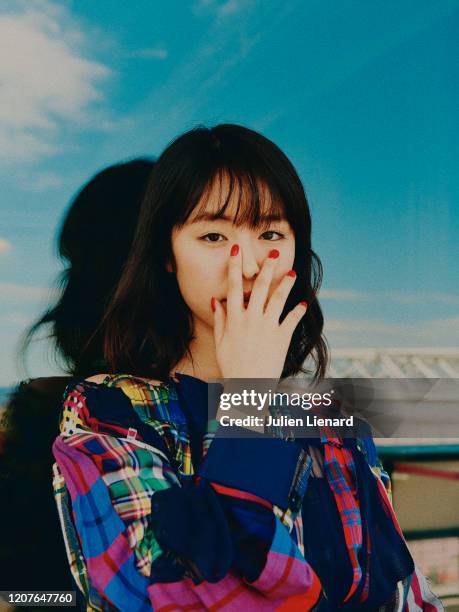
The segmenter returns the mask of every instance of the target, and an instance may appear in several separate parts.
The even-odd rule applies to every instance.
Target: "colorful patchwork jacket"
[[[68,387],[64,397],[60,434],[54,443],[54,490],[70,568],[86,610],[153,610],[162,612],[184,610],[264,610],[268,611],[323,610],[443,610],[442,604],[430,590],[426,580],[415,567],[393,513],[388,493],[389,480],[378,462],[372,438],[349,442],[325,436],[310,442],[265,437],[229,439],[220,435],[215,421],[207,419],[207,384],[192,377],[180,374],[157,386],[129,375],[107,376],[102,384],[77,380]],[[314,491],[326,491],[326,496],[314,515]],[[327,539],[329,532],[336,532],[341,548],[323,555],[334,547]]]

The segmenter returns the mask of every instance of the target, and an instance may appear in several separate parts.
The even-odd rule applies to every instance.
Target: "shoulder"
[[[111,389],[118,389],[125,391],[129,388],[136,387],[136,388],[161,387],[165,386],[164,382],[157,380],[153,380],[135,376],[130,374],[118,373],[113,374],[105,373],[100,373],[84,378],[75,378],[67,385],[64,395],[64,401],[70,394],[88,394],[93,395],[94,391],[99,395],[104,395]]]
[[[155,379],[150,379],[129,374],[96,374],[83,380],[86,382],[89,382],[97,384],[102,384],[113,381],[119,379],[129,379],[136,382],[136,383],[141,384],[156,386],[162,386],[166,383],[163,381]]]
[[[154,415],[158,407],[165,403],[174,392],[168,384],[158,381],[136,377],[130,374],[96,374],[89,377],[74,380],[68,385],[63,398],[61,422],[72,421],[78,425],[89,424],[93,415],[99,418],[111,418],[127,414],[134,408],[136,412],[142,410],[150,416]]]
[[[92,376],[85,379],[83,380],[86,382],[90,382],[98,384],[103,384],[103,382],[110,376],[107,374],[97,374]]]
[[[101,434],[119,438],[129,437],[134,429],[136,439],[152,445],[167,454],[169,448],[175,448],[176,440],[176,426],[187,423],[183,416],[174,384],[165,384],[158,380],[156,386],[153,381],[124,374],[98,374],[74,382],[69,386],[65,395],[60,417],[60,433],[66,437],[83,432],[99,435]]]

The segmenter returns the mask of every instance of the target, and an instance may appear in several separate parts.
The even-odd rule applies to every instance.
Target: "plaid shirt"
[[[128,375],[108,376],[101,386],[84,380],[68,388],[64,399],[60,435],[54,443],[54,490],[72,574],[87,603],[88,610],[238,610],[327,610],[327,599],[319,579],[304,555],[301,507],[313,461],[299,445],[279,439],[228,440],[215,435],[215,422],[210,421],[202,446],[203,461],[195,474],[191,453],[190,434],[175,383],[154,386]],[[352,454],[337,439],[323,436],[324,470],[339,512],[354,577],[344,602],[348,601],[364,579],[360,600],[364,602],[368,593],[369,573],[363,576],[358,557],[363,538],[371,535],[363,532],[354,480]],[[380,610],[439,610],[444,609],[417,570],[395,586],[393,601]],[[377,478],[381,500],[399,530],[383,481]],[[376,477],[382,473],[368,440],[360,447],[372,461]],[[271,471],[276,468],[276,483],[260,476],[271,460]]]

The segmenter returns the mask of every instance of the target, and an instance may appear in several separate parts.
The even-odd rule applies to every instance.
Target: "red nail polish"
[[[214,313],[216,309],[216,301],[214,297],[212,297],[211,300],[211,308]]]
[[[287,274],[287,276],[294,278],[298,275],[296,273],[295,270],[290,270]]]
[[[268,257],[274,259],[278,258],[279,256],[279,251],[276,249],[274,249],[270,251]]]
[[[234,244],[231,249],[230,254],[232,256],[236,256],[238,254],[239,250],[239,246],[238,244]]]
[[[308,306],[308,305],[307,301],[301,301],[300,304],[304,306],[306,309]]]

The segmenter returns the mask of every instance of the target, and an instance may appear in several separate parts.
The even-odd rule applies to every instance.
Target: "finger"
[[[294,308],[289,312],[285,318],[279,328],[286,330],[285,331],[289,336],[291,338],[297,326],[307,311],[308,305],[306,301],[302,301]]]
[[[236,244],[231,247],[231,251],[228,263],[228,282],[227,305],[227,314],[239,314],[243,309],[243,292],[242,269],[242,259],[239,245]]]
[[[266,315],[274,320],[278,322],[286,303],[289,294],[296,280],[296,273],[294,270],[290,270],[281,280],[271,296],[267,305],[266,306]]]
[[[224,309],[222,305],[217,299],[213,297],[211,301],[211,307],[213,312],[214,320],[214,325],[213,329],[214,335],[214,339],[216,346],[220,344],[224,333],[226,316]]]
[[[272,249],[265,260],[253,286],[248,306],[248,310],[257,311],[264,311],[265,306],[273,276],[274,269],[276,265],[279,252],[277,249]]]

